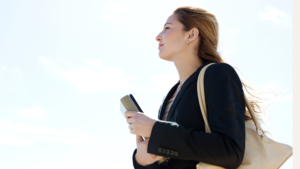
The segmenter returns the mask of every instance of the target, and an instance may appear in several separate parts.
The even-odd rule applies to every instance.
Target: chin
[[[172,57],[171,59],[170,55],[167,55],[163,54],[160,50],[159,55],[159,57],[164,60],[168,61],[172,61]]]

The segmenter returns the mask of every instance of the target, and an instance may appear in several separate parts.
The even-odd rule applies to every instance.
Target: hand
[[[144,141],[141,136],[137,135],[136,134],[137,151],[135,155],[135,158],[138,164],[144,166],[151,164],[163,158],[162,156],[159,156],[147,153],[148,144],[149,140],[149,138]]]
[[[150,118],[143,113],[134,111],[127,111],[125,112],[125,116],[127,119],[127,123],[131,125],[129,125],[130,133],[132,134],[136,134],[140,136],[149,137],[150,137],[152,129],[156,121],[155,119]]]

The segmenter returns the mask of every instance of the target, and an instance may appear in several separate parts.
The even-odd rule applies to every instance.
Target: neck
[[[187,55],[183,57],[177,57],[180,59],[175,59],[173,60],[176,68],[178,72],[180,81],[179,88],[180,88],[187,79],[204,63],[196,56]]]

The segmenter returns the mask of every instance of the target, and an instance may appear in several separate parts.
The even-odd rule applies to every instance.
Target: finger
[[[127,123],[130,124],[134,121],[134,118],[133,117],[129,117],[128,119],[127,117]]]
[[[133,124],[131,124],[127,127],[131,130],[133,129]]]
[[[126,119],[127,118],[135,116],[137,113],[136,111],[126,111],[125,114]]]
[[[158,160],[163,158],[163,156],[159,156],[157,154],[155,158],[159,159]]]
[[[131,130],[130,128],[130,133],[133,134],[137,134],[136,128],[135,128],[132,126]]]
[[[142,137],[138,135],[136,135],[136,143],[138,143],[144,141]]]
[[[162,159],[164,157],[162,156],[155,156],[154,160],[157,161]]]

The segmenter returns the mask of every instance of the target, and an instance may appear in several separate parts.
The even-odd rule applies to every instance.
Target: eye
[[[169,27],[165,27],[165,30],[169,29]]]

